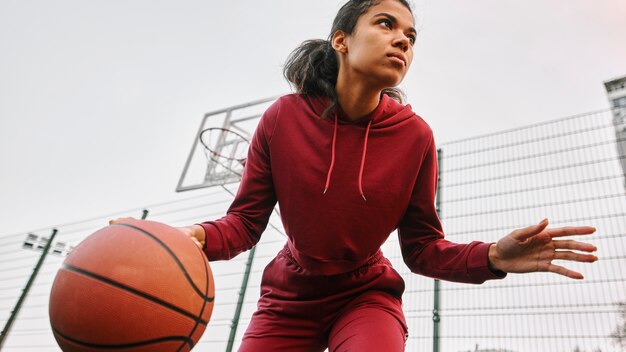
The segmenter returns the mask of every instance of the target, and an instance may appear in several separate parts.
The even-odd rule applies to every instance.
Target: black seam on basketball
[[[208,295],[209,290],[210,286],[209,273],[208,265],[207,261],[203,260],[203,262],[205,270],[205,296]],[[204,301],[198,317],[200,320],[202,316],[206,307],[206,301]],[[189,339],[193,341],[191,337],[196,330],[198,326],[198,322],[197,321],[193,328],[189,334]],[[204,260],[204,256],[201,250],[198,247],[198,251],[200,251],[200,255]],[[181,344],[181,345],[177,351],[178,352],[181,350],[184,345],[185,344]],[[193,348],[193,345],[190,347]]]
[[[168,246],[155,236],[145,230],[140,228],[133,225],[122,223],[115,223],[109,226],[123,226],[131,228],[136,230],[148,236],[157,242],[174,260],[183,274],[194,290],[199,296],[205,300],[212,301],[214,300],[214,297],[209,297],[205,294],[204,296],[199,288],[195,284],[191,278],[183,265],[178,258]]]
[[[187,337],[183,336],[172,336],[166,337],[150,340],[130,343],[124,344],[99,344],[91,343],[75,339],[68,336],[62,333],[56,328],[52,325],[52,329],[54,333],[71,342],[77,344],[82,345],[88,347],[99,349],[124,349],[145,346],[158,343],[172,341],[184,341],[192,346],[192,342]]]
[[[116,281],[88,271],[65,263],[62,263],[62,269],[63,269],[81,274],[95,279],[118,288],[132,293],[143,298],[158,304],[166,308],[170,309],[187,317],[188,317],[197,323],[200,323],[206,326],[208,323],[201,319],[201,316],[197,317],[193,314],[149,294],[128,286]]]

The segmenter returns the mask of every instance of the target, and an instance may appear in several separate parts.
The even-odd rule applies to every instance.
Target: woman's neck
[[[338,102],[342,109],[350,120],[356,120],[370,113],[375,110],[379,103],[381,94],[381,90],[374,90],[370,88],[369,89],[362,84],[355,84],[346,79],[342,79],[338,76],[338,78],[335,90],[338,98]]]

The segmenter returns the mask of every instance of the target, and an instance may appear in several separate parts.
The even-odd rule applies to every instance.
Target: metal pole
[[[233,347],[239,320],[242,308],[244,301],[246,291],[254,257],[256,246],[254,246],[250,251],[246,264],[246,267],[239,295],[235,313],[232,322],[230,334],[226,350],[226,352],[231,352]]]
[[[440,352],[440,317],[439,313],[440,309],[440,280],[434,280],[434,292],[433,323],[433,352]],[[442,158],[443,152],[441,149],[437,149],[438,169],[438,177],[436,197],[436,210],[439,217],[442,215],[441,205],[442,193],[441,189],[442,173]]]
[[[440,280],[434,279],[434,302],[433,315],[432,320],[433,318],[433,352],[440,352],[440,338],[439,333],[440,325],[439,327],[440,322],[439,309],[440,287]]]
[[[57,233],[57,229],[53,229],[52,234],[49,239],[26,285],[11,314],[11,315],[6,323],[4,328],[0,334],[0,350],[2,350],[2,347],[14,321],[17,316],[26,297],[47,255],[53,241]]]

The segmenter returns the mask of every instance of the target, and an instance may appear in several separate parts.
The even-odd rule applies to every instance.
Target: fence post
[[[231,352],[233,347],[240,316],[244,300],[250,274],[255,253],[256,245],[250,250],[246,264],[246,267],[240,290],[237,304],[235,314],[232,321],[230,334],[226,350],[226,352]]]
[[[47,255],[53,241],[57,233],[56,227],[52,232],[52,233],[33,271],[14,308],[4,328],[0,334],[0,350],[2,350],[2,347],[14,321],[17,316],[26,297],[41,267]]]
[[[440,309],[440,280],[434,280],[434,292],[433,323],[433,352],[440,352],[440,337],[439,333],[440,327],[440,317],[439,313]],[[442,173],[442,157],[443,153],[442,149],[437,149],[438,169],[438,178],[436,196],[436,210],[439,217],[441,217],[442,213],[441,205],[442,193],[441,189]]]

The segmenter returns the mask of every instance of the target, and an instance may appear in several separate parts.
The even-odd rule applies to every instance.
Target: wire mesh
[[[618,304],[626,300],[624,267],[626,250],[626,198],[624,190],[624,173],[619,164],[625,155],[620,155],[616,146],[624,141],[615,132],[610,109],[441,145],[443,160],[441,169],[442,219],[448,238],[459,243],[478,240],[492,243],[512,229],[535,224],[545,217],[551,220],[551,226],[590,225],[597,227],[597,233],[588,239],[599,247],[600,260],[592,265],[565,264],[585,274],[586,280],[576,281],[549,274],[510,275],[504,280],[491,282],[478,286],[442,283],[440,316],[442,333],[441,342],[443,351],[468,351],[483,348],[513,351],[616,351],[611,334],[618,324]],[[412,350],[429,348],[428,338],[420,340]]]

